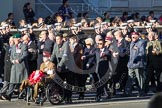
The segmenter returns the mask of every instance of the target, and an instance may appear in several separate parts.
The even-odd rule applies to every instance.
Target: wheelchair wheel
[[[62,102],[62,98],[60,94],[58,89],[57,88],[54,84],[50,84],[48,85],[46,91],[47,89],[46,93],[47,91],[47,98],[51,104],[56,105],[61,103]]]

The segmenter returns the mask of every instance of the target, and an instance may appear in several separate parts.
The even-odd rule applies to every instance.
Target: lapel
[[[31,41],[28,46],[28,48],[34,48],[34,43],[35,42]]]
[[[134,41],[133,43],[132,41],[130,48],[131,48],[132,50],[135,45]]]
[[[99,61],[100,55],[100,49],[97,49],[96,52],[96,60]]]
[[[19,43],[18,45],[18,49],[21,49],[22,45],[22,43]]]

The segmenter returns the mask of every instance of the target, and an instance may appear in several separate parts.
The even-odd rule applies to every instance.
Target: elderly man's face
[[[134,34],[133,36],[132,34],[132,41],[134,42],[138,40],[139,36]]]
[[[17,45],[20,43],[20,38],[14,38],[14,42],[16,46]]]
[[[28,36],[29,35],[24,35],[22,38],[23,42],[26,44],[28,44],[30,40]]]

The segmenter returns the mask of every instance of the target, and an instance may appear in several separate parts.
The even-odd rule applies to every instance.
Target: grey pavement
[[[149,99],[135,100],[120,101],[110,102],[101,102],[95,103],[97,102],[87,103],[82,103],[68,104],[64,105],[66,104],[60,105],[52,105],[48,102],[45,102],[43,106],[35,105],[37,104],[32,103],[29,105],[27,105],[25,101],[21,100],[15,100],[17,99],[10,101],[12,102],[6,101],[1,101],[0,99],[0,108],[41,108],[39,107],[44,108],[77,108],[75,107],[80,108],[147,108],[147,105],[149,101]]]

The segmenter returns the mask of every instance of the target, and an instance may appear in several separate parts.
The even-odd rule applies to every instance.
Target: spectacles
[[[90,46],[92,44],[85,44]]]
[[[96,43],[99,45],[103,45],[103,43]]]

